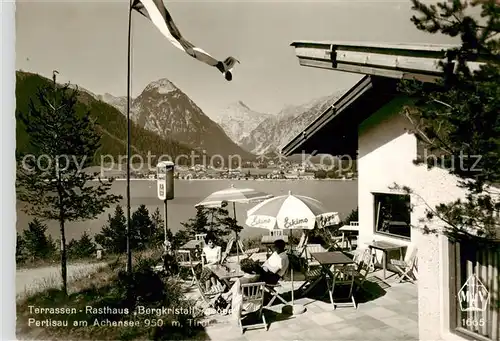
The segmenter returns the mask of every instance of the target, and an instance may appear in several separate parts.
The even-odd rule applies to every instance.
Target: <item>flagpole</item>
[[[131,148],[131,124],[130,120],[131,82],[131,34],[132,12],[132,0],[129,0],[128,21],[128,30],[127,53],[127,186],[126,190],[127,202],[127,222],[126,237],[127,259],[127,265],[126,269],[129,274],[132,273],[132,255],[130,241],[131,212],[130,195],[130,170]]]

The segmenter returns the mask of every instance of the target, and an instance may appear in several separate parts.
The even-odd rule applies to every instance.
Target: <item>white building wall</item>
[[[417,145],[415,136],[410,133],[411,125],[407,118],[399,114],[389,114],[378,112],[359,126],[359,150],[358,159],[359,183],[358,198],[360,234],[359,245],[375,240],[385,240],[402,244],[416,243],[418,250],[418,262],[419,276],[418,280],[419,304],[419,338],[423,341],[447,339],[448,312],[446,308],[448,292],[448,266],[440,266],[443,259],[447,259],[447,248],[444,248],[442,238],[434,235],[424,235],[419,228],[414,228],[411,233],[411,241],[394,238],[374,233],[374,200],[372,192],[395,193],[388,188],[393,184],[410,187],[417,195],[412,195],[411,203],[414,208],[411,217],[412,226],[419,226],[419,220],[424,217],[426,204],[433,208],[438,203],[454,201],[465,194],[457,185],[456,179],[448,174],[445,170],[437,169],[427,170],[427,166],[417,166],[412,163],[417,155]],[[460,339],[454,336],[454,340]]]

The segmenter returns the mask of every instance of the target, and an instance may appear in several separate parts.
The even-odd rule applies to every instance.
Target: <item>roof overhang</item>
[[[355,158],[357,149],[357,128],[359,124],[377,110],[397,96],[396,85],[400,79],[413,79],[425,82],[434,82],[445,75],[445,71],[452,73],[456,71],[456,64],[454,51],[461,45],[397,44],[385,44],[350,42],[337,42],[333,41],[321,42],[296,41],[291,44],[295,49],[300,65],[305,66],[361,74],[366,76],[349,90],[302,132],[282,148],[282,153],[287,156],[298,153],[313,154],[348,155]],[[466,63],[471,71],[478,70],[489,58],[482,55]]]
[[[440,62],[447,62],[447,71],[452,72],[456,69],[451,51],[460,45],[423,45],[356,43],[342,42],[314,42],[298,41],[291,44],[295,49],[300,65],[305,66],[369,75],[400,79],[415,79],[426,82],[433,82],[444,75]],[[480,58],[476,61],[471,61],[467,63],[471,70],[477,70],[485,61]]]
[[[281,153],[286,156],[297,154],[323,154],[348,156],[355,159],[357,155],[357,137],[358,125],[376,111],[396,96],[397,81],[393,79],[373,76],[365,76],[355,85],[345,93],[330,107],[325,111],[302,132],[289,142],[281,149]]]

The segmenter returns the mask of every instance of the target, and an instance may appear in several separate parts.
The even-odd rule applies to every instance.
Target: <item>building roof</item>
[[[300,65],[361,74],[366,75],[313,122],[306,127],[303,132],[298,135],[284,146],[281,151],[286,156],[299,153],[315,154],[348,155],[355,157],[357,149],[357,126],[365,119],[395,97],[397,93],[396,88],[397,81],[401,79],[414,79],[426,82],[434,82],[443,76],[445,71],[440,65],[441,62],[448,62],[450,72],[455,71],[452,56],[448,51],[455,49],[460,45],[398,44],[368,43],[331,41],[327,42],[316,41],[298,41],[291,44],[295,49]],[[487,59],[481,55],[477,60],[468,63],[470,70],[477,70]]]
[[[415,79],[432,82],[443,75],[443,70],[440,66],[440,62],[453,61],[453,55],[449,52],[461,45],[401,44],[393,44],[331,41],[327,42],[303,41],[298,41],[291,44],[295,49],[300,65],[361,74],[401,79]],[[471,70],[477,70],[482,63],[486,60],[486,56],[481,56],[475,61],[471,61],[467,64]],[[453,71],[454,63],[450,63],[450,71]]]

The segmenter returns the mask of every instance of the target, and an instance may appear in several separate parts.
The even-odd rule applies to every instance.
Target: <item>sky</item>
[[[132,96],[136,97],[150,82],[166,77],[190,97],[207,115],[214,117],[226,109],[229,104],[240,100],[255,111],[274,114],[289,105],[299,105],[350,87],[360,79],[360,75],[320,69],[301,67],[290,44],[296,40],[321,41],[330,40],[387,43],[450,43],[449,38],[418,31],[410,21],[412,13],[410,0],[374,1],[339,0],[321,1],[230,1],[187,0],[183,1],[165,1],[165,5],[185,38],[220,60],[232,55],[242,62],[233,69],[233,81],[227,82],[218,70],[194,59],[172,45],[149,20],[134,11],[132,19]],[[50,77],[53,70],[59,70],[58,81],[77,84],[96,94],[109,93],[116,96],[126,96],[127,58],[127,1],[119,0],[106,1],[74,0],[22,0],[17,2],[16,17],[16,68]]]

